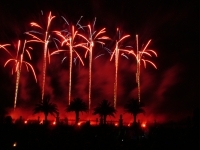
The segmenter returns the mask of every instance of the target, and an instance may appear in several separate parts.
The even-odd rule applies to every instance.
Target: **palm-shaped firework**
[[[86,43],[87,47],[86,48],[87,50],[85,54],[85,58],[89,51],[89,95],[88,93],[89,101],[89,109],[90,111],[91,103],[91,88],[92,72],[92,65],[93,51],[94,45],[95,43],[99,43],[103,45],[105,45],[105,43],[101,40],[106,40],[110,39],[110,38],[102,34],[105,34],[106,30],[106,28],[101,29],[100,31],[96,31],[94,27],[95,27],[96,17],[92,26],[89,23],[88,27],[87,25],[89,33],[87,39],[85,36],[81,36],[88,42]]]
[[[27,41],[25,40],[23,45],[21,48],[21,42],[19,39],[17,46],[16,51],[17,49],[16,57],[14,57],[11,55],[12,58],[7,60],[4,65],[4,67],[9,63],[14,63],[13,66],[12,71],[12,75],[15,71],[16,73],[16,83],[15,90],[14,105],[14,109],[16,108],[17,98],[19,85],[21,69],[22,69],[22,64],[24,64],[27,70],[28,71],[29,71],[29,67],[30,68],[33,74],[36,81],[37,83],[37,80],[35,72],[32,65],[29,63],[25,61],[24,60],[24,53],[27,53],[29,58],[31,59],[31,56],[29,50],[31,49],[30,47],[26,48],[26,45]]]
[[[138,99],[139,103],[141,101],[140,92],[140,73],[141,61],[143,62],[145,69],[147,64],[147,63],[151,64],[153,67],[157,69],[156,65],[151,61],[143,57],[143,56],[147,55],[146,56],[152,57],[152,54],[156,56],[157,58],[157,54],[154,50],[148,49],[149,43],[150,45],[151,40],[148,41],[146,45],[143,45],[145,46],[140,49],[142,50],[139,50],[138,34],[137,36],[136,34],[136,54],[133,50],[127,51],[125,52],[129,52],[127,53],[134,55],[136,59],[137,65],[136,78],[136,82],[138,86]]]
[[[74,25],[70,25],[64,17],[62,15],[62,17],[67,25],[68,25],[68,29],[66,29],[62,31],[55,31],[55,33],[62,39],[57,41],[61,41],[61,46],[66,46],[70,49],[64,50],[59,50],[55,51],[50,55],[56,54],[60,52],[64,52],[69,51],[69,84],[68,99],[68,103],[70,106],[71,98],[71,94],[72,72],[73,52],[74,53],[76,54],[76,57],[78,57],[82,64],[83,66],[84,64],[80,56],[76,50],[76,48],[80,47],[85,48],[87,47],[82,43],[77,42],[76,38],[78,37],[76,36],[83,37],[81,34],[78,34],[78,30],[79,29],[83,27],[79,24],[79,23],[82,17],[79,20],[76,25],[75,27]],[[76,27],[76,26],[78,26],[80,27],[77,30]],[[66,58],[65,56],[63,60]]]
[[[119,40],[116,40],[115,48],[111,56],[110,61],[111,61],[115,54],[115,75],[114,90],[114,106],[116,109],[117,97],[117,89],[118,73],[118,69],[119,57],[120,51],[125,51],[127,50],[120,47],[122,46],[121,43],[122,41],[130,36],[131,35],[125,35],[121,37],[120,32],[120,31],[118,28],[117,31],[119,35]]]
[[[45,89],[45,84],[46,72],[47,58],[48,56],[50,62],[50,58],[48,46],[50,41],[51,36],[50,27],[51,24],[53,19],[55,18],[55,16],[51,16],[51,11],[48,16],[48,19],[46,27],[44,27],[44,28],[37,23],[33,22],[30,23],[30,25],[38,30],[38,31],[33,30],[25,33],[29,35],[34,39],[28,41],[31,42],[38,42],[44,44],[44,50],[43,48],[44,53],[43,58],[43,62],[42,79],[42,100],[43,100]]]

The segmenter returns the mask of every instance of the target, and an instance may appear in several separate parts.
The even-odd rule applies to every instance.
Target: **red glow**
[[[97,122],[93,121],[90,121],[90,125],[94,126],[97,125]]]
[[[142,123],[141,126],[142,128],[146,128],[146,123]]]
[[[56,125],[56,121],[55,122],[54,120],[53,125]]]
[[[27,124],[29,122],[26,120],[25,119],[24,124]]]
[[[78,126],[81,126],[81,122],[80,123],[79,121]]]
[[[13,118],[13,122],[14,122],[20,118],[21,115],[23,122],[21,122],[25,125],[24,121],[27,120],[27,125],[33,121],[34,122],[38,121],[41,126],[43,123],[44,118],[44,114],[42,113],[37,114],[33,115],[32,113],[32,109],[29,109],[17,108],[14,112],[12,108],[11,107],[9,115]],[[165,116],[160,115],[155,117],[153,113],[150,115],[149,111],[151,110],[151,106],[150,108],[145,109],[145,111],[148,115],[139,114],[137,118],[140,120],[142,120],[141,123],[152,124],[156,120],[157,123],[162,122],[166,120],[165,117]],[[61,103],[55,103],[58,104],[58,108],[60,112],[59,119],[60,117],[60,122],[64,124],[67,122],[65,120],[67,117],[68,121],[67,123],[70,125],[74,125],[75,123],[75,119],[74,121],[75,115],[75,113],[73,112],[67,113],[64,111],[66,106],[65,105],[61,105]],[[87,122],[85,121],[90,121],[90,125],[92,126],[95,125],[99,125],[100,121],[99,116],[97,115],[90,115],[90,118],[88,114],[89,113],[80,113],[80,122],[79,120],[80,126],[81,126]],[[112,118],[112,122],[114,122],[113,126],[115,126],[115,123],[118,123],[118,127],[119,125],[118,121],[120,117],[120,114],[122,114],[125,112],[123,108],[122,107],[118,107],[117,110],[117,112],[114,119],[112,116],[107,118],[108,123]],[[125,113],[123,116],[123,125],[126,126],[131,126],[133,121],[133,118],[131,114]],[[49,114],[48,119],[51,123],[50,123],[53,127],[53,124],[51,124],[55,121],[55,117]],[[77,126],[79,126],[78,123]]]

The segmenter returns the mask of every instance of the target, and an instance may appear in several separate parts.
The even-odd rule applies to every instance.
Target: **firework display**
[[[39,25],[39,23],[31,22],[30,24],[33,30],[25,32],[28,38],[26,41],[25,39],[22,46],[20,39],[17,45],[17,53],[15,57],[13,57],[12,52],[6,48],[11,45],[7,44],[0,45],[0,49],[4,50],[13,58],[6,60],[4,67],[9,63],[14,62],[14,66],[11,72],[16,72],[16,82],[15,91],[14,108],[16,108],[17,98],[22,64],[26,65],[27,71],[30,67],[32,71],[37,82],[36,74],[32,65],[28,62],[24,60],[24,54],[27,53],[30,60],[31,60],[31,55],[29,50],[33,48],[26,46],[29,44],[36,49],[34,43],[42,43],[43,49],[42,74],[41,86],[42,92],[41,96],[43,101],[45,93],[45,84],[47,65],[47,60],[50,64],[50,56],[63,53],[68,55],[62,59],[62,63],[66,59],[69,64],[69,68],[68,70],[69,74],[68,95],[68,105],[70,105],[72,97],[72,86],[73,63],[77,58],[81,62],[83,66],[87,63],[85,59],[89,54],[88,67],[88,107],[91,111],[91,103],[92,76],[93,57],[94,51],[98,49],[95,47],[95,43],[98,43],[109,52],[110,56],[110,61],[115,58],[115,65],[114,86],[113,91],[114,89],[114,102],[113,102],[115,109],[117,106],[118,84],[119,58],[121,55],[129,59],[124,53],[131,54],[135,57],[136,61],[136,80],[138,92],[138,99],[140,103],[140,73],[141,61],[146,68],[147,63],[153,65],[153,67],[157,68],[155,64],[151,61],[145,58],[154,56],[158,56],[154,50],[148,49],[151,39],[143,46],[139,49],[138,35],[136,35],[136,49],[127,48],[124,43],[130,39],[131,35],[128,34],[121,36],[121,30],[117,29],[117,39],[113,39],[106,35],[106,28],[102,28],[99,30],[95,30],[96,18],[94,20],[93,25],[90,24],[83,26],[80,23],[82,16],[75,25],[68,23],[67,19],[63,16],[59,17],[66,23],[62,26],[62,30],[51,30],[51,26],[52,22],[55,17],[49,12],[47,21],[45,24],[47,25]],[[115,40],[113,51],[105,47],[106,41],[114,43]],[[104,54],[99,54],[95,59],[99,57]],[[54,47],[48,46],[53,43]],[[98,50],[101,51],[100,47]]]

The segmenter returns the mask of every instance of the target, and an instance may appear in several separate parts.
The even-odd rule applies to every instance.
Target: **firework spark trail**
[[[136,49],[137,53],[136,54],[137,64],[136,68],[137,66],[136,75],[136,82],[138,86],[138,100],[140,104],[140,57],[138,45],[138,35],[136,35]]]
[[[114,90],[114,106],[116,109],[117,95],[117,87],[118,83],[117,85],[118,75],[118,63],[119,53],[118,44],[116,45],[115,60],[115,75]]]
[[[141,96],[140,92],[141,94],[140,85],[140,76],[141,70],[140,72],[141,64],[141,60],[144,64],[145,69],[146,67],[146,63],[148,63],[152,65],[153,67],[157,69],[156,65],[151,61],[143,58],[143,55],[148,55],[146,56],[152,57],[152,54],[156,56],[157,58],[157,53],[153,50],[147,49],[151,41],[150,39],[145,46],[140,51],[139,48],[138,35],[136,35],[136,53],[132,50],[123,50],[126,52],[133,55],[136,59],[136,81],[138,88],[137,86],[138,90],[138,98],[139,104],[141,100]]]
[[[87,102],[89,102],[88,107],[90,112],[91,102],[91,87],[92,73],[92,62],[93,48],[94,44],[93,41],[91,41],[90,46],[89,50],[90,48],[89,55],[89,90],[88,97],[89,101]]]
[[[42,100],[43,102],[45,87],[46,73],[46,61],[47,57],[46,59],[47,55],[48,41],[46,41],[46,39],[47,31],[45,37],[44,51],[44,55],[42,56],[44,56],[43,61],[43,68],[42,73],[43,71],[42,76],[43,80],[42,81]]]
[[[20,58],[17,63],[18,66],[19,67],[16,67],[17,76],[16,77],[16,82],[15,93],[14,106],[14,110],[16,107],[17,99],[19,84],[20,76],[21,72],[21,68],[23,59],[24,49],[26,44],[26,40],[24,43],[22,54],[21,53]],[[18,47],[16,59],[17,61],[18,57],[17,59],[19,51],[21,43],[22,42],[18,41]]]
[[[4,65],[4,67],[10,62],[14,61],[15,65],[14,64],[15,68],[13,68],[16,73],[16,81],[15,90],[14,105],[14,111],[16,108],[17,100],[19,85],[21,70],[23,62],[24,63],[27,69],[27,71],[29,71],[28,68],[30,68],[31,69],[37,83],[37,80],[35,72],[31,64],[23,60],[24,58],[24,52],[26,52],[31,60],[31,56],[28,50],[27,48],[26,50],[26,42],[27,44],[26,40],[25,40],[22,50],[21,54],[19,56],[19,53],[21,45],[21,41],[19,39],[17,47],[17,51],[16,58],[10,59],[8,59]]]
[[[38,24],[34,22],[30,22],[31,26],[38,28],[44,31],[46,33],[42,33],[35,31],[30,31],[25,33],[31,36],[32,36],[33,40],[29,40],[28,42],[39,42],[44,44],[43,62],[42,77],[42,101],[43,101],[45,90],[46,71],[47,55],[49,53],[48,48],[49,40],[51,36],[49,30],[52,20],[56,17],[54,16],[52,16],[50,11],[48,18],[46,29],[44,29]],[[44,39],[42,39],[37,36],[31,33],[33,33],[43,35],[44,35]],[[50,58],[49,59],[50,61]]]
[[[84,37],[83,35],[79,34],[78,35],[78,30],[75,30],[75,28],[72,24],[72,26],[70,26],[70,31],[64,32],[64,33],[68,35],[63,35],[61,31],[53,31],[62,39],[61,46],[66,45],[69,49],[69,85],[68,98],[68,103],[70,106],[71,100],[71,94],[72,78],[72,71],[73,57],[73,53],[75,53],[77,57],[78,57],[84,67],[84,65],[83,61],[80,56],[75,49],[75,48],[80,47],[85,48],[83,49],[87,48],[86,49],[88,48],[84,45],[86,43],[76,43],[75,39],[76,37],[77,36]],[[64,52],[68,51],[68,50],[57,50],[50,54],[52,55],[56,54],[60,52]],[[63,17],[62,17],[66,23],[68,26],[69,24],[65,18]],[[65,56],[64,60],[66,58]],[[78,23],[80,20],[79,18],[79,20]]]
[[[7,50],[6,46],[10,46],[10,44],[2,44],[4,45],[0,45],[0,50],[2,48],[4,50],[11,56],[12,56],[11,53]]]
[[[89,105],[89,111],[91,108],[91,93],[92,77],[92,68],[93,52],[94,44],[97,43],[101,43],[99,44],[105,45],[105,43],[101,40],[109,40],[110,38],[106,36],[102,35],[105,34],[106,30],[106,28],[104,28],[97,32],[94,28],[96,21],[96,17],[94,21],[92,28],[91,25],[89,25],[87,26],[89,31],[89,34],[87,40],[84,36],[83,38],[87,41],[88,48],[86,48],[86,51],[85,56],[86,58],[88,51],[89,53],[89,90],[88,94],[89,102],[88,107]]]
[[[70,106],[71,98],[71,90],[72,76],[72,65],[73,57],[72,59],[73,47],[73,43],[71,42],[73,42],[71,37],[70,36],[69,42],[69,46],[70,50],[69,53],[69,64],[70,62],[69,67],[69,85],[68,98],[68,102]],[[73,36],[74,32],[73,34],[74,30],[74,27],[72,30],[72,38]]]
[[[130,35],[126,35],[122,37],[120,37],[120,33],[118,29],[117,30],[119,33],[119,40],[117,41],[116,42],[115,48],[111,56],[110,60],[110,62],[115,54],[115,75],[114,90],[114,106],[116,109],[117,101],[117,88],[118,82],[117,84],[118,80],[118,72],[119,56],[119,52],[122,51],[126,51],[128,50],[124,49],[119,48],[121,47],[120,42],[121,42],[125,39],[129,37],[130,37]]]
[[[136,81],[138,85],[138,100],[140,104],[141,98],[140,91],[141,93],[140,86],[140,73],[141,59],[144,63],[145,69],[146,67],[146,62],[148,62],[152,65],[157,69],[156,65],[152,62],[148,60],[142,58],[143,54],[145,54],[151,57],[152,55],[148,52],[152,52],[157,58],[157,55],[155,51],[151,50],[147,50],[147,48],[149,45],[151,41],[151,40],[148,41],[144,48],[140,51],[139,50],[138,39],[138,35],[136,35],[136,41],[137,47],[136,45],[137,55],[136,53],[137,65],[136,80]]]

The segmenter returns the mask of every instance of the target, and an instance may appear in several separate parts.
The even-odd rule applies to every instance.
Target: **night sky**
[[[96,25],[96,29],[99,30],[104,27],[106,28],[106,33],[112,40],[106,42],[106,47],[113,51],[116,38],[116,28],[120,29],[122,35],[130,34],[131,36],[122,44],[135,46],[135,35],[139,34],[139,46],[146,44],[149,39],[153,39],[149,47],[157,52],[158,57],[149,58],[158,66],[157,70],[150,65],[145,69],[143,64],[141,68],[141,100],[145,105],[146,114],[141,116],[145,120],[152,120],[156,119],[162,121],[181,119],[188,116],[191,116],[194,109],[200,107],[200,83],[199,79],[200,75],[198,66],[200,58],[200,35],[200,14],[198,2],[191,0],[181,2],[177,0],[172,0],[160,1],[156,0],[150,1],[141,0],[137,1],[133,0],[118,0],[114,1],[104,0],[83,0],[80,2],[77,0],[63,0],[36,1],[32,0],[22,1],[2,0],[0,4],[0,44],[10,43],[15,44],[17,40],[25,37],[24,32],[31,30],[30,23],[32,21],[45,25],[49,11],[56,17],[51,26],[52,30],[62,29],[64,22],[60,16],[64,16],[71,24],[75,24],[82,15],[81,25],[86,25],[93,22],[95,17],[97,18]],[[110,62],[110,55],[100,45],[96,44],[94,52],[94,58],[100,54],[105,54],[93,61],[92,82],[92,108],[102,100],[107,99],[113,104],[114,63],[114,60]],[[19,109],[25,111],[30,114],[34,105],[40,101],[41,93],[41,79],[43,52],[41,44],[32,44],[34,50],[31,52],[33,59],[30,63],[34,66],[38,79],[38,83],[35,83],[33,76],[24,70],[20,79],[19,96],[17,105]],[[68,89],[68,73],[69,65],[67,59],[61,65],[61,60],[65,55],[62,54],[51,57],[51,63],[47,69],[46,94],[50,94],[52,101],[58,104],[60,112],[64,112],[65,106],[67,105]],[[128,60],[122,56],[119,57],[118,102],[117,100],[118,113],[125,113],[120,109],[130,98],[137,98],[137,85],[135,81],[136,63],[135,59],[130,55]],[[5,51],[0,50],[0,91],[1,95],[0,102],[0,108],[2,113],[4,109],[9,113],[13,106],[15,85],[15,75],[11,75],[11,66],[3,67],[3,65],[9,56]],[[73,65],[72,93],[72,97],[80,97],[87,102],[88,96],[88,58],[83,57],[85,66],[82,66],[78,63]],[[10,48],[11,53],[16,52]],[[81,49],[79,54],[84,54]]]

